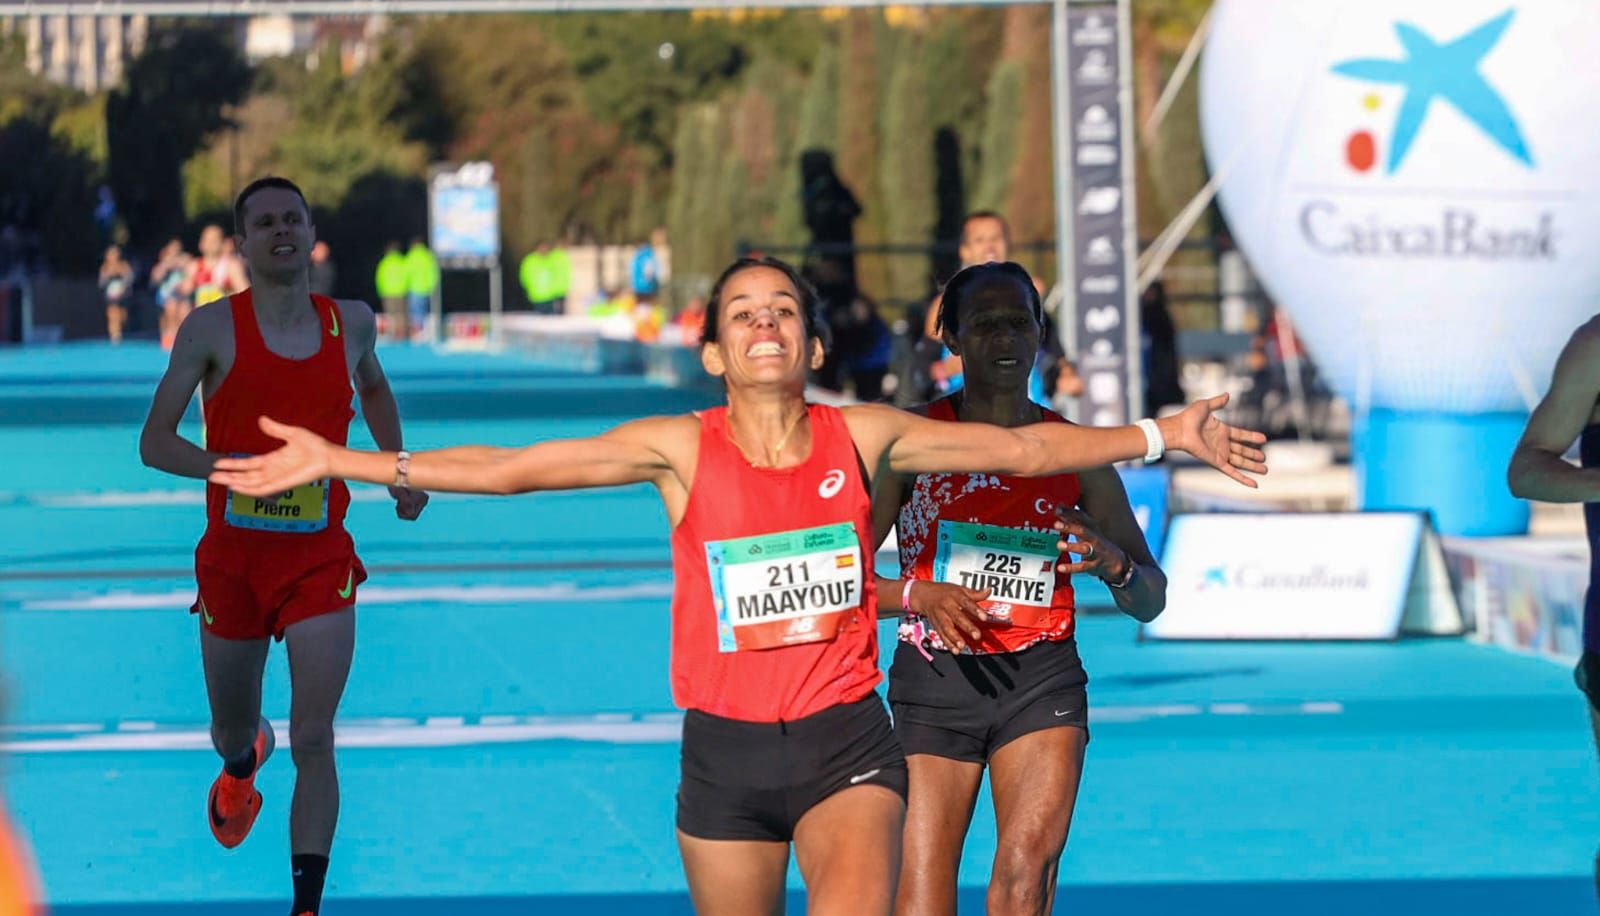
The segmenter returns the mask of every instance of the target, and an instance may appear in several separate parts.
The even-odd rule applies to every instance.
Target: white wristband
[[[409,482],[408,478],[411,455],[408,451],[401,450],[397,453],[396,464],[396,473],[394,487],[404,489],[409,488]]]
[[[1158,460],[1164,455],[1165,449],[1164,439],[1154,419],[1147,418],[1139,420],[1136,424],[1143,432],[1146,440],[1147,448],[1144,460],[1147,464]]]
[[[913,612],[909,603],[909,597],[912,586],[918,580],[912,579],[907,579],[902,589],[901,602],[902,609],[907,612]]]

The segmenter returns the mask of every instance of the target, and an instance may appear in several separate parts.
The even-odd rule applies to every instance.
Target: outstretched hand
[[[242,494],[261,497],[279,493],[330,476],[332,444],[309,430],[284,424],[263,416],[259,420],[259,428],[268,435],[286,443],[274,451],[258,456],[217,459],[208,480]]]
[[[1178,431],[1176,447],[1211,465],[1243,485],[1253,488],[1259,486],[1254,476],[1267,474],[1264,454],[1258,447],[1266,442],[1266,436],[1259,432],[1232,426],[1215,416],[1229,402],[1229,395],[1225,393],[1211,398],[1195,401],[1174,417]]]

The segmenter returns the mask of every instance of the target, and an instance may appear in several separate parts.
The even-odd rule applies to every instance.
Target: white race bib
[[[1056,579],[1054,568],[1060,561],[1059,534],[940,520],[934,562],[934,577],[939,581],[976,589],[992,589],[991,597],[982,604],[992,619],[1041,628],[1053,602]]]
[[[719,650],[725,652],[756,650],[835,639],[842,624],[861,609],[863,598],[863,571],[859,541],[854,525],[841,523],[821,527],[706,543],[707,562],[718,625]]]

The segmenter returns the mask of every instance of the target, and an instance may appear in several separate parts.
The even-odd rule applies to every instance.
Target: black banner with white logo
[[[1138,319],[1130,310],[1126,217],[1131,201],[1124,166],[1120,23],[1116,4],[1074,6],[1068,11],[1069,75],[1068,135],[1073,177],[1073,270],[1072,274],[1077,368],[1085,384],[1078,416],[1080,422],[1100,426],[1128,424],[1136,392],[1130,392],[1129,322]]]

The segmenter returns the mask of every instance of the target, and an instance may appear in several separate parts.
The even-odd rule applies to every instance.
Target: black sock
[[[329,857],[320,855],[300,854],[291,857],[294,892],[293,916],[305,913],[317,914],[319,911],[325,878],[329,863]]]
[[[253,775],[256,769],[256,754],[253,743],[242,756],[233,759],[224,761],[224,772],[235,779],[245,779]]]

